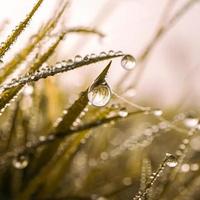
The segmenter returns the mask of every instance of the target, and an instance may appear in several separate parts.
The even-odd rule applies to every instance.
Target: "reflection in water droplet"
[[[23,155],[19,156],[13,159],[12,163],[15,168],[18,169],[23,169],[27,167],[29,162],[29,160],[27,156]]]
[[[111,98],[111,90],[108,84],[105,82],[106,83],[101,83],[97,85],[95,85],[95,83],[89,88],[88,93],[88,99],[90,103],[94,106],[101,107],[105,106],[110,100]]]
[[[108,53],[109,56],[112,56],[116,53],[112,50],[110,50]]]
[[[72,65],[73,64],[73,60],[72,59],[68,59],[70,60],[67,60],[67,65]]]
[[[167,158],[166,162],[167,166],[168,166],[172,168],[176,167],[178,163],[177,160],[177,158],[171,154],[168,153],[166,154]]]
[[[126,55],[122,58],[121,63],[122,67],[127,70],[131,70],[135,68],[136,64],[136,59],[131,55]]]

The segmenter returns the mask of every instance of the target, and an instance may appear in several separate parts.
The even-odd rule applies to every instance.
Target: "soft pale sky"
[[[69,11],[67,9],[65,24],[68,26],[95,26],[108,36],[100,43],[97,37],[79,36],[70,36],[62,45],[62,58],[69,57],[78,54],[84,55],[93,52],[99,52],[103,50],[121,50],[133,54],[137,58],[138,55],[152,37],[166,4],[167,0],[76,0],[72,1]],[[197,3],[164,37],[156,47],[152,53],[151,57],[148,62],[144,75],[137,89],[139,98],[145,96],[151,99],[158,100],[157,104],[164,105],[170,105],[179,99],[183,91],[189,90],[189,98],[200,100],[200,87],[198,83],[200,73],[199,69],[200,59],[199,55],[200,43],[199,37],[200,33],[200,3]],[[10,23],[1,38],[3,39],[16,24],[23,19],[36,1],[32,0],[7,0],[1,2],[0,15],[1,20],[5,19],[9,19]],[[50,16],[51,12],[55,6],[56,0],[45,0],[42,6],[38,11],[31,22],[29,28],[24,32],[22,37],[17,42],[16,46],[22,46],[24,38],[34,31],[36,31],[38,26]],[[114,85],[124,71],[118,66],[120,61],[115,61],[109,77],[110,81]],[[188,1],[182,0],[177,0],[175,7],[171,12],[172,15],[183,3]],[[76,76],[82,76],[89,73],[87,68]],[[128,81],[129,85],[134,78],[134,72],[132,78]],[[159,100],[153,98],[159,96]],[[69,78],[70,82],[74,80]]]

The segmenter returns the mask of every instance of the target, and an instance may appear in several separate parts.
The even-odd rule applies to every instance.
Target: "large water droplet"
[[[173,155],[168,153],[166,154],[167,158],[166,162],[167,166],[168,166],[172,168],[176,167],[178,163],[177,158]]]
[[[109,86],[106,82],[102,83],[96,85],[95,83],[89,88],[88,93],[88,99],[90,103],[94,106],[101,107],[105,106],[110,100],[111,98],[111,90]]]
[[[27,167],[29,162],[29,160],[27,156],[23,155],[19,156],[13,159],[12,163],[15,168],[18,169],[23,169]]]
[[[121,63],[122,67],[127,70],[131,70],[135,68],[136,64],[136,59],[131,55],[126,55],[122,58]]]

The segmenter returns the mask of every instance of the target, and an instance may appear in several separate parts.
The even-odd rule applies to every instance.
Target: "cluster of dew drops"
[[[88,99],[91,105],[98,107],[102,107],[106,105],[110,100],[112,95],[110,86],[109,86],[105,80],[104,81],[98,84],[94,83],[90,86],[87,96],[88,96]],[[136,64],[136,59],[131,55],[124,55],[121,61],[121,66],[126,70],[132,70],[135,68]],[[12,162],[13,166],[17,169],[23,169],[27,167],[29,162],[28,160],[29,160],[27,156],[25,155],[22,155],[15,157]],[[122,110],[120,111],[121,115],[127,115],[127,112]]]
[[[88,90],[88,95],[87,93],[88,99],[90,104],[96,107],[102,107],[106,106],[109,102],[111,98],[112,94],[112,90],[108,84],[104,79],[103,81],[99,83],[94,82],[90,87]],[[127,54],[122,57],[121,62],[121,66],[127,71],[135,69],[136,65],[136,59],[131,55]],[[24,155],[20,155],[13,159],[13,166],[17,169],[23,169],[27,167],[29,162],[29,160],[28,156]],[[177,163],[178,163],[177,158],[171,154],[167,154],[166,157],[167,155],[166,165],[169,167],[176,167]],[[198,123],[196,118],[188,117],[184,121],[186,126],[190,128],[195,126]],[[123,107],[118,114],[122,117],[126,117],[128,114],[127,110]],[[152,113],[156,116],[161,116],[163,111],[159,109],[155,109]]]

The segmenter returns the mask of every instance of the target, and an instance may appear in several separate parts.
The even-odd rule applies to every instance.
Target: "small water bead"
[[[43,136],[39,136],[39,141],[42,142],[46,141],[47,139],[47,137],[42,135]]]
[[[114,54],[117,56],[122,56],[123,54],[123,52],[122,51],[118,51]]]
[[[29,162],[29,160],[27,156],[23,155],[19,156],[13,159],[12,163],[15,168],[18,169],[23,169],[27,167]]]
[[[191,128],[193,128],[197,126],[199,122],[199,119],[189,115],[190,116],[188,116],[184,119],[184,123],[186,127]]]
[[[67,60],[67,65],[72,65],[73,64],[73,60],[72,59],[68,59],[70,60]]]
[[[124,69],[129,70],[133,70],[135,68],[136,64],[136,59],[131,55],[126,55],[122,58],[121,63],[121,65]]]
[[[181,170],[182,172],[186,173],[190,171],[190,165],[186,163],[184,163],[183,165],[182,163]]]
[[[90,103],[94,106],[101,107],[105,106],[110,100],[111,98],[111,90],[109,86],[106,82],[102,83],[101,83],[97,85],[95,83],[89,88],[88,93],[88,99]]]
[[[82,61],[82,57],[80,55],[76,55],[74,59],[75,63],[81,62]]]
[[[157,117],[158,117],[162,116],[163,112],[161,109],[156,109],[154,110],[153,111],[153,115]]]
[[[115,52],[112,50],[111,49],[108,53],[109,56],[111,56],[115,55]]]
[[[85,61],[89,61],[90,57],[90,55],[86,55],[83,59]]]
[[[93,59],[97,57],[96,54],[92,53],[90,56],[91,59]]]
[[[99,56],[102,57],[106,57],[108,55],[104,52],[101,52]]]
[[[172,168],[176,167],[178,163],[177,158],[173,155],[168,153],[166,154],[167,158],[166,162],[167,166]]]
[[[121,108],[118,113],[120,117],[124,117],[124,118],[128,116],[128,112],[126,108],[124,107],[125,108]]]

